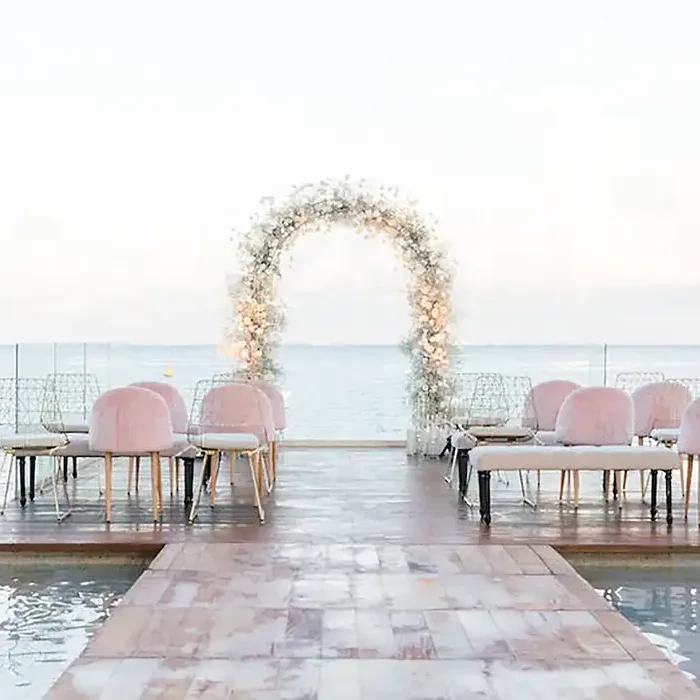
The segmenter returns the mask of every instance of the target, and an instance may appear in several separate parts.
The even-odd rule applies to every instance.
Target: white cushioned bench
[[[471,467],[478,472],[479,486],[480,512],[482,522],[489,524],[491,519],[490,508],[490,476],[492,471],[571,471],[577,473],[581,471],[605,471],[650,470],[652,480],[651,519],[655,521],[657,513],[657,483],[659,470],[666,473],[666,489],[667,523],[672,524],[672,506],[671,491],[673,470],[680,469],[681,461],[677,453],[665,447],[616,445],[610,446],[558,446],[524,445],[506,446],[492,445],[476,447],[469,452]]]

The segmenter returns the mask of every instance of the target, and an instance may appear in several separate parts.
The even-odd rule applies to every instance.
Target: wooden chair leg
[[[141,458],[139,457],[135,457],[135,489],[137,493],[139,488],[140,472],[140,464]]]
[[[566,473],[563,469],[560,473],[560,478],[559,497],[559,501],[562,502],[563,500],[563,494],[565,485],[565,481]]]
[[[610,494],[611,478],[611,474],[609,470],[605,470],[604,475],[604,498],[606,502],[609,501]]]
[[[155,453],[151,453],[150,457],[151,463],[151,477],[152,499],[152,514],[154,523],[158,522],[159,507],[158,498],[158,473],[157,473],[159,461],[159,456]]]
[[[574,504],[574,510],[578,510],[579,500],[579,477],[580,473],[579,470],[574,470],[573,475]]]
[[[684,517],[686,521],[688,519],[690,495],[692,479],[694,456],[689,454],[687,457],[686,484],[684,499]]]
[[[210,506],[213,508],[215,504],[216,491],[217,485],[219,468],[221,456],[221,453],[217,452],[212,461],[210,475]]]
[[[256,506],[258,511],[260,522],[264,524],[265,515],[262,503],[262,494],[261,492],[262,486],[260,478],[261,475],[259,463],[260,460],[259,453],[256,452],[248,454],[253,482]]]
[[[623,474],[622,487],[622,494],[626,494],[627,483],[628,477],[628,470],[624,470]]]
[[[175,457],[168,457],[169,467],[169,483],[170,495],[172,498],[173,494],[174,469]]]
[[[175,458],[175,489],[176,493],[179,493],[180,467],[180,458]]]
[[[640,484],[641,498],[642,502],[644,502],[646,493],[645,472],[644,469],[639,471],[640,480]]]
[[[235,475],[236,453],[231,451],[230,456],[230,486],[234,487]]]
[[[105,456],[105,518],[107,523],[111,522],[112,489],[112,455],[108,453]]]

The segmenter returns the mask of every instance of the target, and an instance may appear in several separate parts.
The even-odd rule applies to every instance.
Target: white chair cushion
[[[470,452],[471,464],[479,471],[556,470],[632,470],[655,469],[665,470],[680,468],[680,459],[677,453],[665,447],[609,446],[538,446],[532,445],[498,446],[479,446]]]
[[[461,450],[470,450],[476,446],[476,442],[465,433],[453,433],[451,436],[451,443],[454,449]]]
[[[0,437],[0,448],[8,450],[25,450],[40,449],[45,450],[60,447],[66,443],[66,439],[64,435],[51,433],[40,433],[38,434],[19,434]]]
[[[86,423],[48,423],[44,426],[46,430],[53,433],[62,433],[66,434],[70,433],[77,434],[87,434],[89,431],[89,425]]]
[[[67,435],[68,443],[56,451],[56,455],[62,457],[73,457],[96,458],[102,457],[103,453],[98,452],[91,449],[89,443],[89,438],[87,434],[78,433]]]
[[[467,431],[470,435],[478,440],[510,441],[521,440],[525,440],[533,437],[533,433],[530,429],[517,426],[474,426]]]
[[[559,444],[556,439],[556,432],[553,430],[541,430],[534,433],[537,440],[541,445],[550,446],[558,445]]]
[[[680,428],[667,428],[663,429],[655,429],[650,432],[650,437],[658,442],[673,443],[677,443],[680,435]]]
[[[224,452],[229,451],[244,451],[255,450],[259,448],[260,444],[256,436],[251,434],[227,433],[205,433],[198,435],[194,435],[190,437],[190,442],[197,447],[202,449],[217,450]]]

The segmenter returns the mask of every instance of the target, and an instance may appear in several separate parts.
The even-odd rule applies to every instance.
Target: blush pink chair
[[[634,419],[634,408],[630,396],[622,390],[610,387],[586,387],[572,392],[564,401],[558,414],[555,431],[556,441],[562,445],[575,446],[603,446],[630,445],[633,437]],[[574,471],[574,502],[578,504],[579,484],[579,473]],[[604,473],[604,492],[607,500],[609,485],[609,471]],[[614,473],[613,494],[616,496],[619,482],[617,472]],[[563,473],[560,484],[560,500],[563,494],[564,475]]]
[[[169,408],[173,433],[181,439],[185,439],[188,432],[189,415],[185,401],[176,388],[169,384],[163,382],[149,381],[133,383],[131,386],[148,389],[160,395],[165,401]],[[173,482],[177,491],[179,487],[179,459],[175,457],[169,457],[169,473],[170,495],[173,496]],[[134,471],[134,461],[136,475],[135,484],[137,492],[139,483],[140,458],[136,457],[129,460],[129,466],[127,492],[131,493],[132,481],[132,475]]]
[[[280,433],[286,429],[286,411],[283,393],[275,386],[266,380],[251,380],[251,384],[262,391],[266,395],[270,402],[272,409],[275,432],[275,439],[270,446],[271,478],[272,485],[276,482],[278,447],[278,443],[281,437]]]
[[[680,455],[685,455],[687,459],[687,468],[684,501],[684,514],[687,521],[694,463],[694,458],[700,455],[700,399],[695,399],[687,408],[681,419],[679,438],[677,444],[677,448]],[[698,470],[698,521],[700,525],[700,470]]]
[[[656,441],[671,446],[677,439],[682,417],[686,409],[693,399],[687,387],[677,382],[669,381],[659,381],[650,383],[636,389],[632,394],[635,416],[634,433],[641,446],[645,439],[660,434],[672,435],[671,439],[660,439]],[[646,492],[644,472],[640,471],[641,490],[643,500]],[[623,491],[626,486],[627,476],[625,472]],[[683,490],[683,477],[681,472],[681,490]]]
[[[204,453],[205,459],[202,469],[198,493],[191,510],[190,521],[195,519],[204,483],[207,459],[210,466],[210,505],[214,507],[220,454],[230,454],[231,464],[230,484],[234,483],[235,456],[241,454],[248,457],[253,481],[255,501],[260,520],[264,523],[263,494],[263,482],[269,482],[269,476],[263,455],[275,439],[275,426],[272,406],[266,395],[259,389],[247,383],[206,381],[199,382],[195,395],[195,403],[202,396],[197,411],[193,409],[193,416],[197,418],[190,426],[190,442]]]
[[[150,456],[153,509],[153,521],[157,522],[162,511],[162,488],[160,470],[160,454],[171,450],[175,443],[168,406],[164,399],[157,393],[140,387],[125,387],[106,392],[95,401],[90,418],[89,446],[92,451],[103,455],[105,460],[106,522],[111,522],[113,458],[117,456],[135,457],[140,456]]]

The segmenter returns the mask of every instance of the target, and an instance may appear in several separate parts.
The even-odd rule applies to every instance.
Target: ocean
[[[408,364],[406,357],[398,346],[319,346],[285,345],[280,348],[279,357],[284,373],[281,383],[288,405],[288,429],[285,436],[291,439],[405,439],[409,418],[405,392]],[[141,380],[158,380],[172,382],[190,402],[197,381],[230,369],[232,361],[222,356],[215,345],[185,346],[91,344],[40,344],[0,345],[0,376],[42,377],[51,372],[88,372],[96,375],[103,390]],[[454,366],[466,372],[498,372],[508,375],[529,376],[533,383],[554,378],[567,378],[582,384],[614,384],[617,373],[633,371],[662,372],[669,378],[700,377],[700,346],[463,346],[455,353]]]

